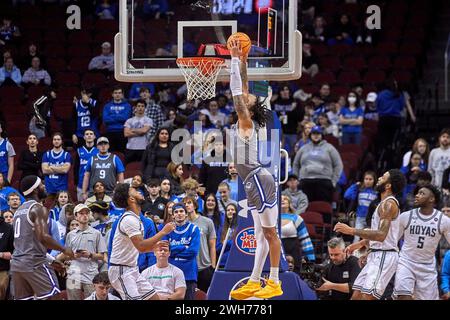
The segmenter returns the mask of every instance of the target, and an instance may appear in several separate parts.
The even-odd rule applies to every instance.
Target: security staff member
[[[346,253],[344,252],[345,248],[345,244],[342,238],[334,238],[328,241],[328,249],[329,257],[331,261],[324,270],[324,278],[323,276],[324,283],[319,288],[315,289],[324,293],[329,292],[325,299],[328,300],[350,300],[352,293],[352,286],[361,269],[358,263],[358,259],[354,256],[347,257]]]

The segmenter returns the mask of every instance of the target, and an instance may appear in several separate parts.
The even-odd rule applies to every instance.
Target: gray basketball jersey
[[[436,209],[429,217],[420,213],[418,208],[401,214],[400,218],[403,226],[404,226],[404,243],[400,253],[400,256],[417,263],[426,264],[433,264],[435,260],[435,253],[441,238],[445,234],[447,238],[450,231],[450,219],[441,212]]]
[[[234,125],[231,131],[231,152],[235,166],[239,176],[243,181],[246,179],[250,172],[262,166],[258,158],[258,125],[252,120],[253,126],[252,133],[248,139],[240,136],[238,127],[239,121]]]
[[[105,190],[106,194],[111,195],[116,185],[116,169],[114,161],[115,154],[109,154],[107,158],[103,159],[99,158],[99,155],[98,155],[92,157],[91,173],[89,184],[89,192],[92,193],[95,182],[100,181],[105,185]]]
[[[47,249],[36,237],[34,231],[34,224],[29,217],[29,211],[34,205],[43,206],[34,200],[30,200],[21,205],[14,215],[13,225],[14,227],[14,251],[10,266],[11,271],[22,272],[33,272],[34,267],[39,266],[46,263],[46,257]]]

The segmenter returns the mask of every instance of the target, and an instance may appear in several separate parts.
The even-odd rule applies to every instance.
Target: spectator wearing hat
[[[119,86],[115,86],[112,90],[112,97],[113,99],[104,106],[102,118],[106,128],[105,136],[111,141],[111,151],[116,151],[123,152],[125,149],[127,140],[124,135],[124,125],[126,121],[132,117],[132,107],[128,102],[124,100],[123,89]]]
[[[282,195],[289,196],[291,200],[291,204],[296,214],[300,214],[305,212],[307,208],[309,203],[306,194],[302,191],[298,189],[299,183],[298,175],[292,174],[288,176],[288,180],[286,184],[289,187],[282,191]]]
[[[197,283],[197,274],[198,270],[197,261],[197,256],[200,250],[200,231],[199,227],[189,221],[187,211],[185,205],[181,202],[173,205],[172,210],[176,229],[166,236],[164,239],[169,241],[170,252],[169,263],[181,269],[184,275],[186,283],[186,291],[185,300],[193,300]]]
[[[95,277],[94,276],[93,283],[95,290],[90,296],[85,299],[86,300],[120,300],[119,298],[109,293],[111,286],[108,274],[106,271],[98,273]]]
[[[367,120],[378,121],[379,118],[377,108],[375,103],[377,99],[377,93],[373,92],[369,92],[367,96],[364,111],[364,119]]]
[[[94,184],[99,181],[103,183],[106,195],[111,196],[117,183],[123,183],[125,169],[119,157],[114,154],[109,153],[109,140],[105,137],[100,137],[97,141],[97,147],[100,152],[96,155],[91,157],[86,166],[83,180],[82,195],[84,200],[85,200],[94,193]]]
[[[67,273],[67,281],[66,285],[68,298],[70,300],[81,300],[91,295],[94,291],[93,279],[98,273],[98,261],[105,261],[106,257],[105,253],[107,252],[105,241],[100,232],[89,225],[89,218],[91,211],[85,204],[78,204],[74,209],[75,218],[79,224],[78,228],[68,233],[66,237],[66,246],[71,249],[75,254],[75,258],[71,263]]]
[[[325,201],[331,203],[334,189],[343,169],[343,164],[340,156],[337,150],[333,146],[323,139],[322,127],[316,126],[312,128],[310,136],[311,143],[304,145],[297,153],[294,159],[293,166],[293,173],[300,177],[300,187],[307,196],[309,201]]]
[[[114,56],[111,51],[111,44],[108,42],[104,42],[101,46],[102,51],[101,55],[96,56],[92,58],[89,64],[88,69],[91,71],[114,71]]]

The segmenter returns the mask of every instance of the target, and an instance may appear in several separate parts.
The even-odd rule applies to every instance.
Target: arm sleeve
[[[356,200],[357,192],[357,184],[353,184],[345,191],[344,198],[348,200]]]
[[[307,257],[308,261],[312,262],[316,260],[315,259],[314,248],[308,232],[305,224],[302,218],[298,217],[295,223],[296,224],[298,237],[300,241],[302,247],[302,251],[305,256]]]
[[[234,96],[242,95],[243,91],[242,90],[242,81],[240,73],[240,62],[239,58],[233,57],[231,60],[230,81],[230,89],[232,93],[233,97]]]
[[[292,172],[300,178],[298,179],[302,179],[300,177],[300,169],[301,153],[302,150],[300,149],[295,156],[293,164],[293,168]]]
[[[27,83],[31,82],[32,78],[31,80],[31,73],[28,69],[27,72],[26,70],[23,76],[22,81],[22,82]]]
[[[296,212],[298,215],[305,212],[307,209],[309,205],[309,202],[307,197],[305,193],[302,192],[298,199],[297,207]]]
[[[97,253],[103,253],[107,252],[107,249],[105,240],[101,234],[100,231],[97,235]]]
[[[208,222],[208,231],[209,235],[208,240],[217,239],[217,235],[216,234],[214,225],[213,221],[209,219]]]
[[[179,268],[175,268],[174,270],[175,288],[176,289],[180,288],[184,288],[186,287],[185,278],[183,273]]]

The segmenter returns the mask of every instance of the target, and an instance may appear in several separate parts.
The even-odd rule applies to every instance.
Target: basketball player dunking
[[[48,211],[41,203],[47,196],[44,185],[39,177],[31,175],[25,177],[21,182],[20,188],[25,197],[25,201],[18,209],[14,216],[14,250],[11,262],[11,272],[14,291],[14,297],[16,300],[49,299],[57,299],[60,292],[57,278],[55,273],[48,263],[47,254],[47,249],[62,251],[67,259],[73,259],[74,255],[71,249],[62,246],[48,234]],[[51,263],[53,267],[57,267],[56,263]]]
[[[398,300],[412,300],[413,298],[417,300],[439,300],[438,278],[438,274],[436,270],[436,264],[435,253],[441,238],[443,235],[450,243],[450,219],[441,212],[435,209],[440,200],[440,192],[434,185],[427,185],[420,188],[415,198],[415,209],[405,212],[400,215],[400,236],[404,235],[404,242],[400,252],[399,260],[396,272],[394,295]]]
[[[398,246],[400,222],[399,216],[400,212],[399,204],[395,196],[401,194],[405,186],[406,182],[405,178],[399,170],[394,169],[387,172],[379,178],[376,188],[381,196],[381,201],[375,210],[371,222],[371,229],[356,229],[342,223],[337,223],[334,231],[349,235],[359,236],[362,240],[349,246],[347,250],[350,254],[354,251],[365,246],[369,248],[369,253],[366,266],[362,270],[353,285],[352,300],[373,300],[381,298],[386,288],[396,271],[398,259]]]
[[[257,245],[253,270],[249,281],[243,286],[236,290],[231,291],[230,295],[234,299],[241,300],[253,297],[267,299],[282,295],[281,283],[279,279],[279,268],[281,249],[281,243],[276,230],[278,216],[277,195],[276,183],[271,173],[262,166],[258,159],[258,130],[265,125],[270,116],[270,111],[260,104],[256,96],[249,94],[247,72],[247,57],[243,55],[239,40],[233,39],[230,45],[230,52],[232,57],[231,66],[230,88],[232,92],[234,104],[239,120],[231,131],[232,141],[231,151],[237,171],[244,184],[249,208],[252,212],[255,234]],[[263,289],[260,284],[260,279],[263,267],[268,254],[270,254],[270,277]]]

